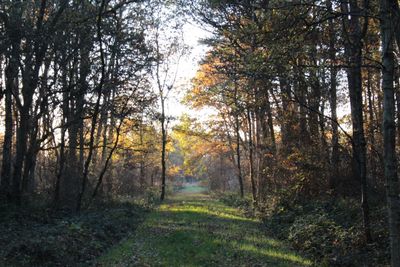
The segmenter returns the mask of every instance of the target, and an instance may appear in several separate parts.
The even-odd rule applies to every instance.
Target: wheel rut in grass
[[[165,202],[149,215],[142,225],[138,227],[135,234],[111,250],[99,260],[98,266],[216,266],[312,266],[311,262],[288,249],[279,241],[267,236],[260,221],[251,218],[247,218],[238,210],[224,204],[197,190],[184,190]]]

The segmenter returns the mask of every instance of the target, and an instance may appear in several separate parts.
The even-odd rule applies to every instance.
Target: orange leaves
[[[214,106],[216,101],[215,100],[216,94],[215,89],[226,81],[226,77],[219,70],[224,67],[218,58],[215,58],[210,52],[206,58],[205,63],[202,64],[197,72],[195,77],[192,81],[192,87],[186,95],[184,99],[185,103],[190,105],[194,108],[201,108],[207,106]]]

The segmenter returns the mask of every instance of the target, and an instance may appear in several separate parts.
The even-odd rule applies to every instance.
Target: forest
[[[385,266],[400,267],[400,193],[398,171],[400,137],[400,0],[23,0],[2,0],[0,7],[0,266]],[[190,62],[197,72],[181,86],[182,61],[196,51],[184,41],[194,33],[184,29],[193,24],[205,35],[196,44],[207,48],[200,61]],[[183,110],[178,117],[170,111],[178,108],[172,98],[179,98]]]

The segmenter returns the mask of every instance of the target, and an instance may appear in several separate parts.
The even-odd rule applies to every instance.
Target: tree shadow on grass
[[[172,202],[164,205],[147,220],[144,226],[137,235],[134,249],[140,257],[140,264],[135,264],[131,266],[141,266],[145,265],[156,266],[292,266],[310,266],[311,262],[295,254],[286,248],[278,241],[269,238],[264,235],[260,222],[242,216],[237,210],[229,208],[218,202],[214,202],[194,200],[188,200],[180,203]]]

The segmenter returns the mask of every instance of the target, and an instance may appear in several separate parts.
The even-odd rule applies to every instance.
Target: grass
[[[189,183],[181,189],[179,191],[180,194],[192,194],[203,193],[207,192],[207,188],[198,184],[199,183]]]
[[[100,258],[97,266],[242,266],[275,266],[280,267],[311,266],[312,262],[294,253],[288,249],[279,241],[267,237],[263,231],[263,226],[258,220],[247,218],[238,210],[227,206],[203,193],[199,193],[198,188],[190,188],[174,196],[149,215],[142,225],[138,228],[134,235],[122,242]]]

